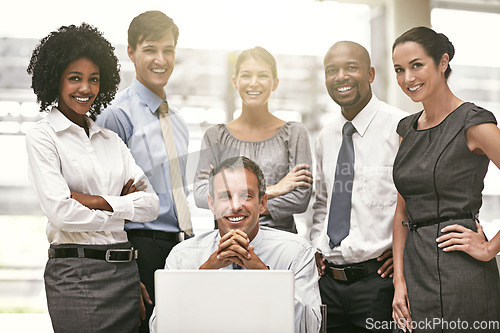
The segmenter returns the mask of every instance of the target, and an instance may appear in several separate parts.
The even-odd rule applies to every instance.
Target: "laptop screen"
[[[273,271],[265,270],[157,270],[155,274],[156,324],[156,332],[160,333],[171,332],[184,332],[188,333],[199,332],[284,332],[294,332],[294,277],[292,271],[280,270]]]

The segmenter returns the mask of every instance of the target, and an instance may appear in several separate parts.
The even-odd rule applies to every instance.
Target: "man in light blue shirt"
[[[136,76],[131,86],[118,94],[110,106],[102,112],[98,118],[97,123],[116,132],[128,146],[138,165],[143,169],[160,200],[160,213],[156,220],[146,223],[129,222],[125,226],[129,240],[139,252],[138,266],[141,280],[154,303],[154,270],[164,267],[165,260],[173,247],[182,239],[184,234],[179,226],[178,215],[174,203],[170,170],[171,164],[179,162],[184,193],[187,194],[185,175],[189,138],[187,126],[174,107],[168,106],[168,112],[178,158],[169,158],[160,123],[158,109],[163,102],[167,102],[167,97],[164,89],[172,73],[175,62],[175,53],[178,36],[178,28],[170,17],[159,11],[149,11],[139,15],[132,20],[128,32],[128,44],[127,53],[134,64]],[[153,305],[146,305],[146,317],[140,328],[140,332],[149,332],[148,321]]]

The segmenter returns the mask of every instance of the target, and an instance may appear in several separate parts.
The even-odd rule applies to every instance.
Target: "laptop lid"
[[[273,332],[294,333],[294,277],[292,271],[282,270],[271,271],[267,270],[157,270],[155,274],[156,332],[160,333],[173,332],[184,332],[188,333],[199,332]]]

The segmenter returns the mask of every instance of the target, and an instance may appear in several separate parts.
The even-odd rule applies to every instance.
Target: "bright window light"
[[[285,121],[292,121],[301,122],[302,120],[302,116],[300,112],[294,111],[281,110],[277,110],[277,111],[272,112],[273,115]]]
[[[15,134],[19,132],[21,127],[20,124],[21,123],[9,121],[0,121],[0,133],[7,134]]]
[[[23,102],[21,105],[21,114],[23,117],[30,118],[36,118],[40,116],[40,107],[37,103],[33,102]]]
[[[0,101],[0,117],[5,117],[9,115],[15,117],[19,116],[21,111],[20,109],[21,107],[19,103],[15,101]]]

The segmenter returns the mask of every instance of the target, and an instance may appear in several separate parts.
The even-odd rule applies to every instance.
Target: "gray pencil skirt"
[[[77,332],[136,332],[139,318],[140,285],[137,265],[135,261],[120,263],[111,263],[104,260],[81,258],[56,258],[48,260],[45,270],[44,277],[48,308],[53,327],[55,333],[64,332],[72,333]],[[130,243],[109,245],[85,245],[85,247],[95,249],[122,248],[131,248]],[[75,244],[51,246],[52,248],[75,247]]]
[[[500,318],[500,287],[498,267],[495,258],[488,262],[478,261],[467,254],[459,251],[445,252],[437,246],[436,238],[443,234],[439,231],[447,225],[459,224],[476,231],[475,221],[471,219],[464,219],[445,222],[420,228],[415,231],[409,231],[405,246],[404,257],[404,268],[411,313],[414,324],[415,332],[499,332]]]

